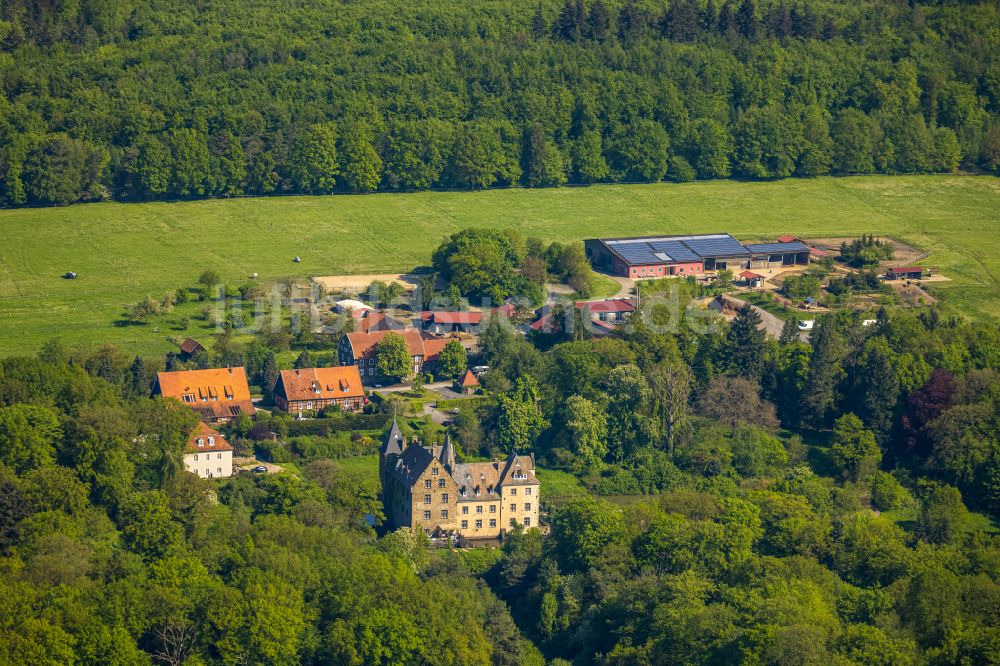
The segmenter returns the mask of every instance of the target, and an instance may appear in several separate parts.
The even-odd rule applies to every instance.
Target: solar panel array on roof
[[[698,261],[702,258],[695,253],[682,242],[678,241],[655,241],[648,244],[656,250],[663,252],[670,256],[675,261],[681,262]]]
[[[796,242],[776,243],[746,244],[746,248],[753,253],[776,253],[790,253],[809,252],[810,248],[801,242],[795,241]]]
[[[770,244],[744,245],[728,234],[707,234],[699,235],[635,238],[606,239],[601,241],[631,265],[696,262],[709,258],[747,257],[752,253],[791,252],[808,251],[808,247],[798,242]],[[781,249],[771,249],[774,245]]]
[[[684,242],[693,251],[702,257],[743,256],[749,254],[747,249],[734,238],[730,237],[715,239],[693,239]]]
[[[625,245],[615,247],[615,250],[623,259],[631,264],[662,263],[662,260],[657,259],[648,244]]]

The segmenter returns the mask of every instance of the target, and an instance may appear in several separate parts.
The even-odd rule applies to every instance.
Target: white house
[[[233,473],[233,448],[220,433],[200,421],[186,444],[183,460],[186,470],[203,478],[231,477]]]

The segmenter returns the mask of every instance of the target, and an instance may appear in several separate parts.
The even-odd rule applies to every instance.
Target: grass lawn
[[[566,471],[536,468],[536,476],[541,484],[540,491],[542,498],[546,499],[586,494],[587,490],[576,476]]]
[[[814,312],[788,307],[783,304],[767,298],[758,292],[740,293],[733,292],[735,297],[750,303],[760,308],[785,320],[791,319],[800,321],[804,320],[815,319],[818,315]]]
[[[378,454],[359,456],[340,458],[333,460],[343,470],[351,472],[357,478],[365,478],[370,479],[373,483],[378,484]]]
[[[590,298],[594,300],[609,298],[616,295],[621,290],[621,285],[616,281],[610,277],[599,273],[592,273],[592,277],[594,289],[594,293]]]
[[[467,226],[509,227],[546,240],[577,241],[586,237],[725,231],[748,240],[792,233],[808,238],[876,233],[896,235],[933,253],[923,263],[954,279],[936,288],[950,309],[983,319],[1000,320],[1000,178],[952,176],[834,178],[748,183],[731,181],[453,192],[214,200],[195,202],[131,204],[109,203],[0,211],[0,354],[33,353],[44,340],[58,336],[67,344],[114,342],[126,353],[160,354],[170,349],[169,335],[204,334],[205,323],[194,318],[203,304],[186,304],[170,318],[190,317],[189,331],[176,331],[172,325],[116,326],[124,305],[194,284],[203,270],[212,269],[234,285],[256,271],[263,281],[318,275],[401,271],[428,264],[431,253],[445,236]],[[61,279],[67,270],[79,273],[78,280]]]
[[[966,532],[977,532],[998,533],[1000,529],[993,518],[985,514],[970,511],[967,515],[964,528]],[[914,507],[882,512],[881,516],[895,523],[908,531],[916,529],[920,511]]]

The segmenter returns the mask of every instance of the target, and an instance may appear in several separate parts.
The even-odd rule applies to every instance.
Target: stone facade
[[[540,484],[536,477],[533,456],[512,454],[502,461],[458,463],[450,439],[446,439],[444,446],[424,446],[417,442],[407,443],[395,421],[380,450],[379,471],[383,495],[384,511],[390,528],[417,527],[432,535],[455,533],[471,539],[496,539],[516,524],[528,529],[539,527],[538,499]]]

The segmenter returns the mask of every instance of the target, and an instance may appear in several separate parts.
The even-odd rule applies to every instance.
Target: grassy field
[[[187,304],[170,318],[191,317],[187,332],[168,326],[115,326],[125,304],[194,283],[203,270],[214,269],[226,280],[239,284],[255,271],[263,280],[314,275],[400,271],[427,264],[432,251],[444,236],[467,226],[511,227],[548,240],[570,241],[597,236],[726,231],[744,239],[771,238],[782,233],[819,237],[871,233],[896,235],[932,253],[924,262],[954,279],[939,288],[949,308],[975,317],[1000,321],[1000,179],[989,177],[925,176],[836,178],[753,183],[714,181],[682,184],[612,185],[576,188],[220,200],[173,203],[80,205],[74,207],[0,211],[0,355],[33,352],[47,338],[59,337],[67,344],[114,342],[128,353],[160,354],[171,348],[166,337],[206,332],[196,316],[202,305]],[[77,281],[60,278],[66,270],[79,273]]]

